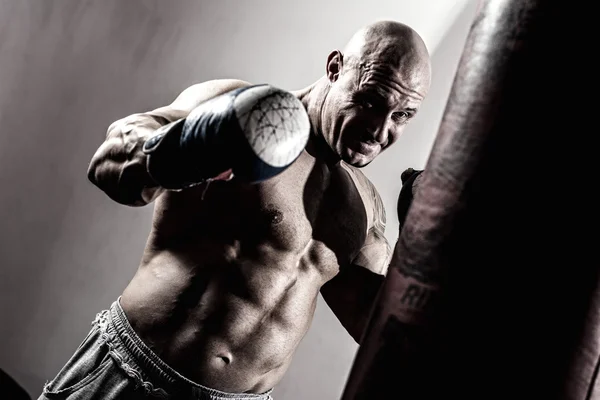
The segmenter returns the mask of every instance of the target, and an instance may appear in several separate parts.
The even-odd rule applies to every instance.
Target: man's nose
[[[382,145],[386,143],[388,139],[390,123],[389,119],[386,115],[382,117],[374,117],[372,118],[368,127],[368,131],[369,135],[372,140],[377,142]]]

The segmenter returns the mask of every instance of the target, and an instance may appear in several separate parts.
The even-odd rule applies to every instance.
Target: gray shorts
[[[178,399],[229,400],[272,400],[271,390],[263,394],[239,394],[223,392],[200,385],[189,380],[179,374],[165,363],[145,345],[133,330],[117,300],[111,305],[110,309],[100,312],[92,323],[92,329],[71,358],[54,379],[44,386],[43,393],[37,400],[69,399],[102,400],[126,399],[131,400],[153,398]]]

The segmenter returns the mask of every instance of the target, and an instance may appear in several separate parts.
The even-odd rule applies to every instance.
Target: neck
[[[324,109],[324,103],[329,92],[330,87],[328,78],[324,76],[313,84],[303,89],[293,92],[301,101],[305,107],[307,111],[311,125],[311,136],[307,145],[306,150],[309,154],[331,166],[338,164],[341,158],[334,152],[326,141],[326,137],[323,131],[322,116]]]
[[[332,168],[338,165],[341,161],[340,157],[333,151],[329,145],[325,140],[324,137],[313,133],[309,139],[305,149],[308,153],[316,159],[324,163],[329,167]]]

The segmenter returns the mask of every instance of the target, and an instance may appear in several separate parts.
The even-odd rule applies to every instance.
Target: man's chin
[[[342,158],[343,161],[352,166],[359,168],[365,167],[373,161],[375,157],[366,155],[352,150],[351,149],[347,149],[344,154]]]

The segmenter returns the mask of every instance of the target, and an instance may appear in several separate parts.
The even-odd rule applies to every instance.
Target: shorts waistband
[[[225,400],[270,400],[272,389],[263,394],[235,393],[224,392],[201,385],[184,377],[168,365],[144,343],[131,326],[121,306],[120,297],[111,304],[110,310],[105,310],[98,314],[94,323],[98,323],[103,328],[105,341],[110,348],[111,354],[120,367],[150,394],[160,397],[167,397],[172,394],[184,392],[198,399]]]

